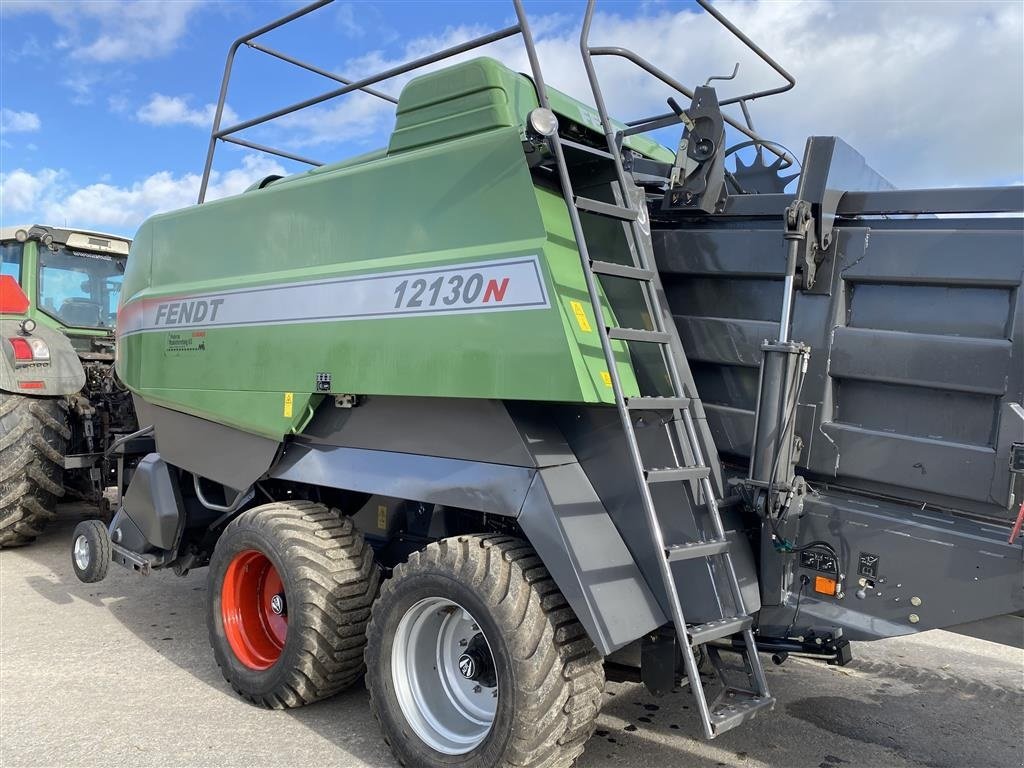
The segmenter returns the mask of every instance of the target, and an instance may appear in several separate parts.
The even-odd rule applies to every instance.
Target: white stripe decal
[[[512,259],[368,274],[353,277],[284,284],[131,302],[122,307],[118,330],[122,335],[151,331],[374,319],[427,315],[443,315],[548,308],[550,303],[539,265],[539,258],[535,255]]]

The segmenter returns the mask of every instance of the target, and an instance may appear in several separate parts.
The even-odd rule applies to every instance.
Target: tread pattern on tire
[[[67,404],[63,398],[33,398],[0,392],[0,548],[26,544],[36,538],[55,515],[57,500],[64,495],[63,466],[66,443],[71,433],[67,423]]]
[[[107,573],[111,559],[112,550],[110,538],[107,534],[107,527],[101,520],[91,519],[80,522],[74,530],[71,541],[72,555],[72,566],[82,583],[94,583],[103,579]],[[79,572],[77,563],[74,562],[74,547],[79,535],[85,535],[93,540],[97,546],[93,553],[93,558],[85,572]]]
[[[244,527],[257,530],[276,542],[293,562],[298,578],[290,585],[289,616],[303,616],[302,622],[288,623],[288,643],[298,642],[296,661],[273,691],[264,695],[252,695],[239,688],[218,651],[217,661],[225,678],[239,695],[258,706],[280,709],[302,706],[334,695],[358,680],[365,673],[363,651],[371,604],[379,589],[380,571],[374,561],[373,551],[349,519],[319,503],[303,501],[266,504],[245,512],[229,524],[224,533]],[[211,610],[209,621],[215,621]]]
[[[443,562],[486,600],[503,626],[517,670],[516,709],[518,714],[502,766],[521,768],[566,768],[575,762],[592,734],[601,705],[605,680],[602,658],[537,554],[526,542],[508,535],[462,535],[436,542],[411,555],[407,562],[395,568],[395,576],[406,580]],[[375,625],[384,619],[375,615],[368,631],[367,664],[373,664],[381,630]],[[383,582],[380,600],[382,605],[397,583],[395,578]],[[370,693],[370,704],[374,716],[380,725],[379,704]]]

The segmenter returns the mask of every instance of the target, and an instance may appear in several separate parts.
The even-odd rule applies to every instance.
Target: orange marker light
[[[836,580],[822,576],[816,576],[814,580],[814,590],[819,593],[833,596],[836,594],[837,584]]]

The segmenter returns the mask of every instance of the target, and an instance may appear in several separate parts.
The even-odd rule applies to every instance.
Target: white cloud
[[[0,132],[8,133],[25,132],[33,132],[38,131],[41,127],[41,122],[38,116],[34,113],[26,111],[16,111],[5,107],[0,110]]]
[[[831,0],[798,0],[783,3],[722,0],[715,5],[798,78],[793,91],[750,103],[751,114],[761,134],[789,146],[799,157],[808,135],[838,135],[863,154],[871,165],[902,187],[1008,183],[1024,179],[1024,34],[1024,5],[993,0],[966,3],[930,2],[878,2],[866,4]],[[593,22],[592,44],[629,47],[692,89],[712,75],[727,73],[740,61],[738,79],[716,84],[722,98],[773,86],[781,79],[705,11],[652,3],[626,15],[599,11]],[[385,143],[393,112],[384,102],[347,96],[320,108],[296,115],[286,127],[299,129],[292,137],[296,145],[337,143],[374,137]],[[587,103],[594,103],[579,54],[579,19],[552,14],[530,18],[547,83]],[[679,95],[622,58],[600,57],[595,60],[609,109],[622,120],[667,112],[666,97]],[[398,55],[376,50],[345,62],[338,70],[350,78],[371,74],[489,31],[475,25],[464,25],[410,41]],[[480,55],[494,56],[518,71],[530,71],[521,39],[514,37],[419,71],[415,74]],[[410,75],[376,86],[396,94]],[[725,111],[742,122],[740,111],[734,104]]]
[[[211,103],[197,109],[191,108],[188,103],[189,96],[169,96],[155,92],[148,102],[137,110],[136,116],[141,122],[153,125],[188,125],[208,129],[212,128],[216,105]],[[226,127],[237,121],[237,114],[225,103],[221,126]]]
[[[179,175],[166,171],[159,172],[126,186],[102,182],[76,187],[65,170],[46,169],[33,173],[22,169],[18,169],[0,176],[0,221],[27,217],[60,225],[65,222],[80,227],[93,227],[132,235],[144,218],[160,212],[182,208],[196,203],[201,176],[194,173]],[[243,158],[240,166],[226,172],[212,174],[207,196],[210,200],[240,193],[257,180],[273,174],[284,174],[284,168],[274,160],[248,153]]]
[[[756,128],[800,153],[807,135],[840,135],[863,154],[868,162],[900,187],[1006,182],[1024,178],[1024,67],[1024,7],[1019,3],[985,2],[963,3],[870,3],[805,1],[780,3],[723,0],[715,5],[798,79],[795,90],[750,104]],[[741,62],[737,81],[716,84],[722,98],[778,84],[779,77],[704,11],[657,10],[632,18],[600,13],[595,19],[591,43],[629,47],[691,88],[713,74],[730,73],[735,62]],[[665,112],[670,89],[626,61],[601,56],[595,60],[611,111],[621,119],[634,119]],[[549,84],[592,103],[578,49],[578,28],[563,28],[538,39],[539,54]],[[521,71],[529,71],[523,47],[508,40],[498,46],[501,58]],[[742,119],[736,106],[726,108],[732,116]]]
[[[9,173],[0,175],[0,209],[5,214],[0,217],[6,221],[9,213],[21,213],[32,212],[40,198],[57,184],[62,175],[61,171],[50,169],[45,169],[35,174],[30,173],[22,169],[17,169]]]
[[[287,132],[287,146],[295,148],[350,142],[361,143],[370,137],[378,136],[392,127],[394,115],[394,105],[371,95],[357,92],[343,96],[331,103],[307,109],[281,118],[275,125],[275,130]]]
[[[189,19],[200,6],[199,0],[175,0],[171,2],[132,2],[128,0],[79,0],[73,3],[62,0],[4,0],[3,11],[8,14],[45,13],[61,28],[62,35],[53,42],[57,47],[72,50],[77,57],[97,62],[134,61],[161,57],[173,51],[186,31]]]

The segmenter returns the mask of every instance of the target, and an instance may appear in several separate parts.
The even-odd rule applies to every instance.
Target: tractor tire
[[[216,660],[226,680],[239,695],[257,705],[277,709],[297,707],[331,696],[350,686],[364,674],[363,651],[371,604],[379,589],[380,573],[371,549],[349,519],[321,504],[305,501],[270,503],[245,512],[229,524],[217,543],[209,568],[208,629]]]
[[[574,763],[591,735],[601,705],[604,682],[603,660],[535,552],[524,541],[503,535],[468,535],[441,540],[410,556],[384,584],[372,610],[366,652],[367,680],[371,709],[399,763],[410,768],[568,767]]]
[[[62,398],[40,398],[0,393],[0,548],[24,545],[34,540],[56,513],[57,502],[64,494],[64,458],[66,443],[70,436],[66,401]]]

